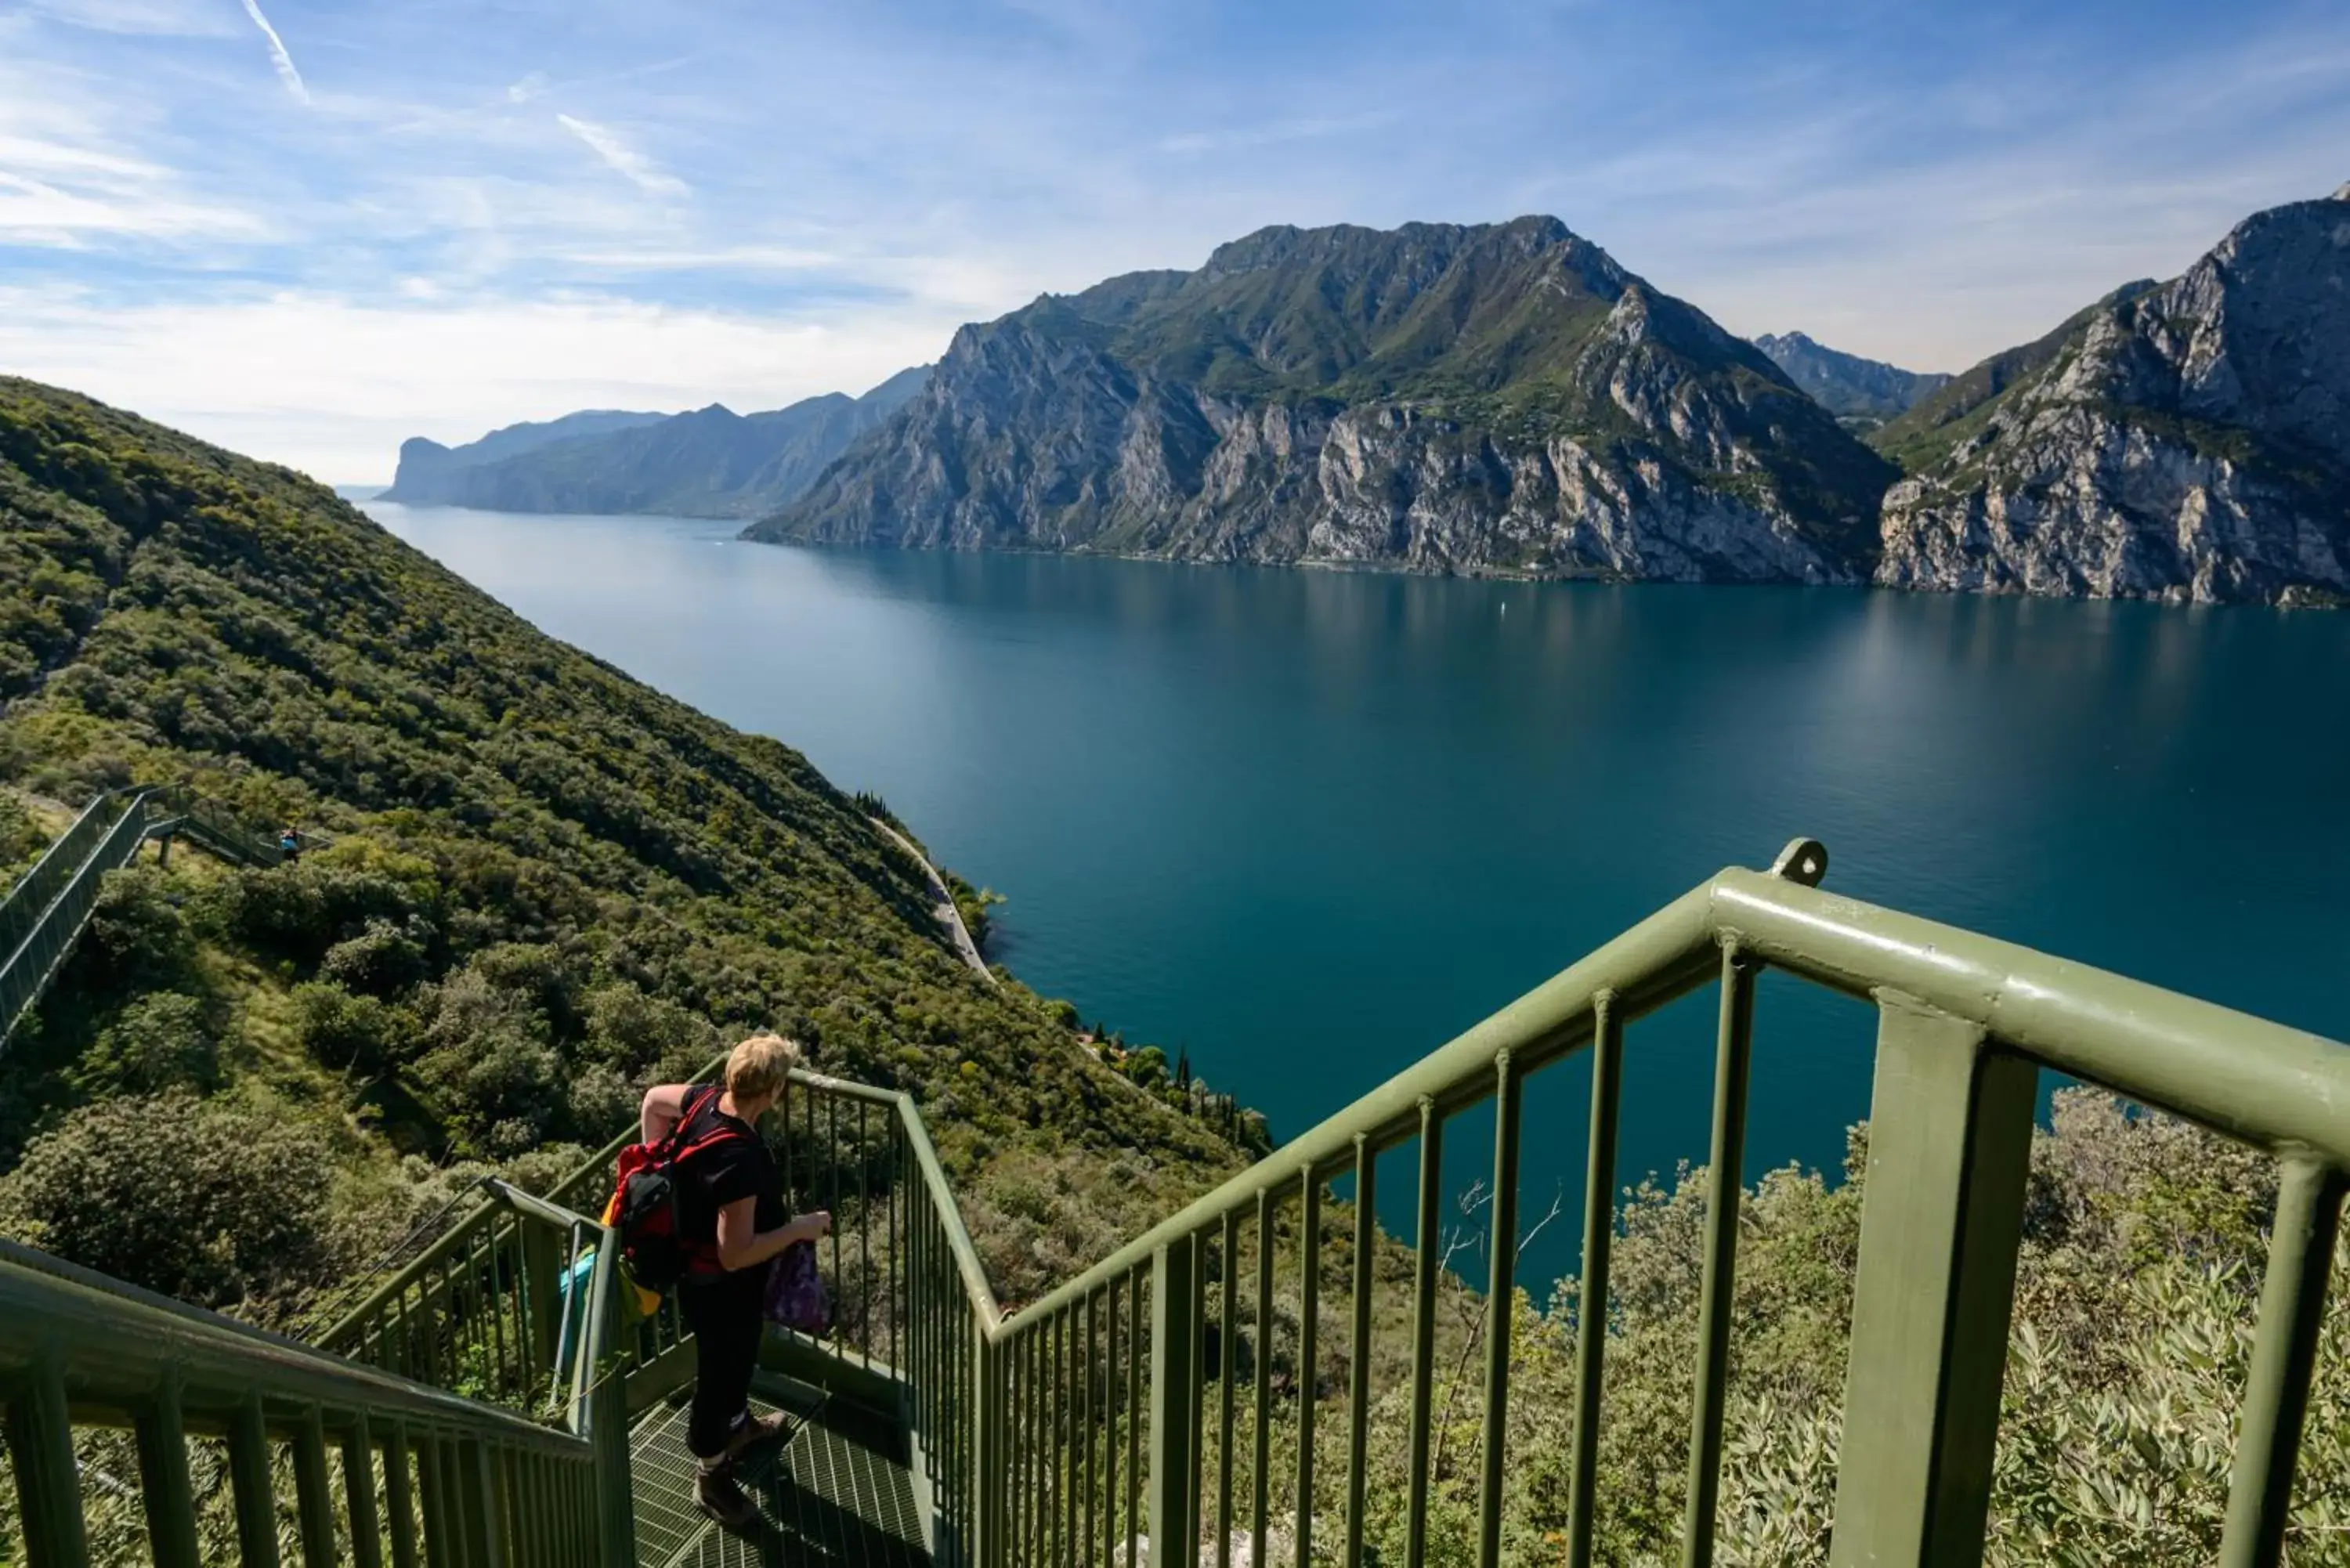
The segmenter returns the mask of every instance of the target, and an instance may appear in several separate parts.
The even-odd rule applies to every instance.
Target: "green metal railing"
[[[164,856],[177,835],[218,856],[249,867],[276,866],[283,857],[276,845],[253,833],[224,809],[173,786],[140,786],[105,792],[93,800],[0,903],[0,1044],[5,1044],[63,968],[97,904],[105,873],[127,867],[146,839],[160,839]]]
[[[192,1480],[191,1445],[208,1440],[224,1445],[236,1556],[248,1568],[276,1568],[280,1562],[279,1515],[287,1501],[297,1524],[296,1551],[307,1568],[492,1564],[631,1568],[634,1550],[627,1533],[626,1429],[594,1385],[600,1344],[617,1307],[617,1272],[600,1274],[573,1373],[573,1400],[560,1426],[545,1424],[165,1299],[12,1244],[0,1243],[0,1379],[5,1379],[7,1441],[32,1568],[80,1568],[91,1560],[77,1445],[112,1428],[133,1431],[148,1557],[159,1568],[193,1568],[209,1556],[200,1533],[200,1501]]]
[[[154,791],[145,789],[107,791],[91,802],[0,903],[0,1043],[4,1043],[56,978],[96,906],[104,873],[128,865],[147,836]]]
[[[1467,1112],[1492,1116],[1492,1179],[1482,1293],[1483,1436],[1477,1450],[1480,1565],[1501,1555],[1523,1091],[1530,1077],[1582,1051],[1594,1056],[1582,1302],[1607,1301],[1621,1067],[1629,1023],[1709,985],[1719,992],[1710,1165],[1733,1177],[1710,1183],[1681,1563],[1704,1568],[1713,1561],[1756,979],[1768,968],[1873,1002],[1879,1012],[1877,1070],[1843,1429],[1870,1436],[1844,1447],[1831,1552],[1836,1568],[1981,1562],[2039,1071],[2052,1068],[2216,1129],[2276,1155],[2283,1176],[2224,1530],[2223,1568],[2278,1563],[2333,1241],[2350,1163],[2350,1047],[2009,944],[1815,890],[1825,851],[1798,840],[1770,874],[1727,870],[1005,1322],[982,1303],[971,1399],[982,1509],[971,1543],[983,1564],[1131,1563],[1127,1543],[1147,1537],[1153,1563],[1234,1561],[1240,1532],[1257,1568],[1277,1527],[1291,1560],[1365,1563],[1378,1160],[1383,1152],[1416,1153],[1405,1506],[1407,1563],[1427,1553],[1446,1130]],[[1348,1384],[1326,1438],[1309,1371],[1284,1396],[1293,1474],[1274,1477],[1275,1286],[1295,1269],[1295,1366],[1315,1367],[1325,1276],[1349,1288]],[[1604,1310],[1581,1314],[1566,1563],[1591,1562],[1607,1337]],[[1342,1509],[1270,1517],[1276,1479],[1312,1501],[1323,1464],[1343,1466]],[[1335,1180],[1354,1188],[1350,1244],[1322,1212]],[[1208,1355],[1210,1282],[1220,1281],[1214,1356]]]
[[[179,788],[156,792],[155,807],[167,814],[151,826],[150,835],[161,840],[166,856],[173,839],[181,836],[213,854],[248,867],[264,868],[282,864],[286,857],[276,836],[256,831],[248,822],[217,804]],[[305,835],[304,848],[326,848],[329,841]]]
[[[2223,1529],[2222,1568],[2271,1568],[2279,1562],[2334,1236],[2350,1165],[2350,1048],[2072,962],[1817,890],[1825,852],[1798,840],[1769,873],[1726,870],[1034,1303],[1000,1309],[911,1098],[802,1071],[767,1130],[798,1207],[834,1210],[825,1260],[841,1310],[819,1353],[892,1394],[914,1436],[937,1561],[990,1568],[1132,1568],[1146,1541],[1151,1563],[1368,1563],[1375,1334],[1399,1294],[1410,1308],[1400,1350],[1406,1563],[1427,1555],[1440,1295],[1476,1286],[1484,1434],[1471,1461],[1481,1507],[1474,1556],[1488,1568],[1502,1555],[1524,1095],[1533,1077],[1586,1050],[1593,1058],[1581,1302],[1607,1301],[1622,1066],[1630,1025],[1682,996],[1716,992],[1711,1168],[1742,1168],[1757,980],[1770,969],[1874,1004],[1878,1016],[1876,1075],[1843,1427],[1869,1439],[1844,1444],[1830,1559],[1835,1568],[1960,1568],[1981,1563],[2039,1073],[2060,1071],[2273,1153],[2283,1171]],[[558,1408],[570,1433],[540,1434],[555,1475],[594,1478],[588,1511],[559,1487],[549,1519],[608,1568],[629,1558],[626,1419],[691,1380],[692,1350],[671,1308],[626,1322],[608,1234],[585,1219],[608,1194],[614,1146],[542,1200],[494,1182],[479,1205],[344,1317],[324,1342],[373,1368],[315,1361],[319,1381],[263,1396],[263,1433],[335,1429],[377,1403],[460,1451]],[[1681,1563],[1711,1568],[1722,1458],[1740,1186],[1709,1183]],[[27,1521],[63,1512],[56,1413],[114,1374],[86,1359],[53,1380],[37,1345],[73,1345],[68,1315],[0,1323],[19,1375],[10,1417]],[[1580,1313],[1565,1563],[1590,1563],[1607,1342],[1604,1310]],[[1466,1115],[1492,1122],[1482,1280],[1450,1279],[1442,1228],[1447,1136]],[[1382,1285],[1374,1208],[1381,1156],[1417,1166],[1409,1284]],[[1325,1289],[1344,1293],[1346,1386],[1326,1400],[1316,1385]],[[400,1401],[429,1384],[472,1395],[436,1426]],[[83,1303],[99,1343],[122,1335],[120,1303]],[[442,1530],[471,1529],[476,1511],[447,1503]],[[156,1396],[111,1395],[120,1411]]]

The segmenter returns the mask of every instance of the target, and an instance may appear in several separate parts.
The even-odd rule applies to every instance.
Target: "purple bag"
[[[822,1337],[831,1327],[833,1313],[829,1293],[819,1274],[814,1243],[802,1241],[784,1250],[768,1272],[765,1302],[766,1318],[779,1325],[811,1337]]]

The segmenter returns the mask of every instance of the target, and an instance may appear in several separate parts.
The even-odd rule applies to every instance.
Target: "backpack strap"
[[[712,1132],[690,1143],[683,1143],[686,1128],[692,1120],[705,1110],[713,1109],[723,1090],[720,1085],[705,1087],[696,1098],[689,1100],[657,1157],[661,1161],[677,1165],[702,1149],[725,1142],[741,1139],[745,1136],[732,1127],[722,1126]]]

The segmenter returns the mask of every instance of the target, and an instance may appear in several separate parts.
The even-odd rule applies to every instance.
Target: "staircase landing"
[[[764,1372],[754,1384],[753,1407],[758,1414],[779,1408],[801,1418],[787,1440],[745,1459],[740,1480],[762,1507],[763,1525],[756,1536],[726,1532],[698,1511],[691,1499],[692,1459],[685,1446],[686,1409],[664,1403],[645,1413],[633,1430],[631,1451],[639,1568],[930,1568],[931,1560],[916,1491],[910,1439],[898,1419],[795,1380]]]

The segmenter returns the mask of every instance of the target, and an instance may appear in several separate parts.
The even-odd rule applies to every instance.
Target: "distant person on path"
[[[770,1261],[796,1241],[813,1241],[828,1232],[832,1218],[823,1210],[790,1218],[776,1168],[755,1124],[780,1101],[799,1047],[778,1035],[767,1034],[743,1040],[729,1055],[723,1086],[659,1085],[643,1096],[641,1137],[648,1146],[680,1132],[679,1231],[695,1257],[677,1290],[681,1309],[695,1337],[697,1375],[688,1428],[688,1447],[696,1459],[695,1498],[702,1511],[733,1530],[752,1530],[759,1524],[758,1508],[735,1480],[735,1461],[749,1448],[785,1434],[789,1419],[780,1412],[756,1419],[748,1413],[749,1389],[765,1323],[764,1296]]]
[[[278,842],[282,864],[290,865],[297,863],[301,853],[302,846],[300,836],[293,826],[289,825],[281,829]]]

